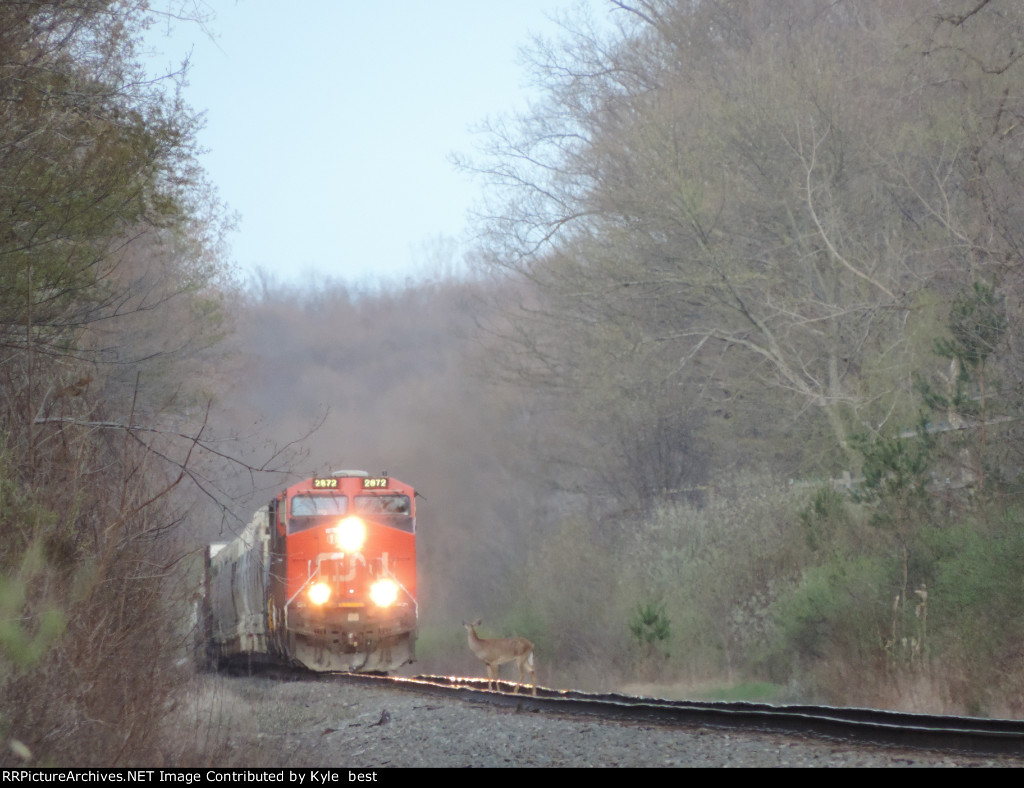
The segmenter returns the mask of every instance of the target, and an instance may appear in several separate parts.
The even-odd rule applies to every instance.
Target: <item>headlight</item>
[[[384,579],[376,582],[371,586],[370,595],[375,604],[381,607],[388,607],[396,601],[399,591],[399,586],[392,580],[388,579]]]
[[[331,588],[327,584],[320,582],[311,586],[308,593],[310,601],[319,606],[327,602],[331,594]]]
[[[337,540],[337,545],[347,552],[353,552],[358,550],[363,546],[366,536],[366,528],[363,522],[357,517],[352,516],[342,519],[333,530]]]

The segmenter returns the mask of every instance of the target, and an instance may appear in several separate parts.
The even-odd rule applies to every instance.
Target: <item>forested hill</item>
[[[475,671],[459,621],[484,617],[488,631],[527,636],[536,643],[541,683],[610,689],[642,679],[690,696],[699,692],[1020,716],[1024,547],[1020,453],[1024,256],[1024,8],[1010,0],[610,0],[598,17],[567,19],[560,40],[533,42],[523,59],[540,98],[519,114],[489,120],[458,164],[480,181],[474,252],[406,282],[244,280],[233,270],[224,240],[232,223],[197,161],[198,114],[188,107],[181,74],[153,81],[139,67],[141,34],[164,11],[126,0],[18,0],[0,4],[0,368],[0,762],[111,765],[210,759],[203,737],[169,737],[163,722],[192,677],[188,653],[198,557],[207,540],[228,538],[284,481],[343,466],[391,472],[419,489],[420,668]]]

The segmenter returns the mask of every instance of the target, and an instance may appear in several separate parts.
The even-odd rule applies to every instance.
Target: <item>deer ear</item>
[[[480,626],[482,623],[482,619],[479,619],[474,622],[473,626]]]

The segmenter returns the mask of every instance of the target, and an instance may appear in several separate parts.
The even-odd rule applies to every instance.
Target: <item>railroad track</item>
[[[956,752],[964,754],[1024,757],[1024,721],[906,713],[882,710],[805,705],[776,706],[764,703],[679,701],[634,697],[611,693],[599,694],[539,687],[534,697],[527,686],[514,695],[515,683],[499,681],[499,691],[489,690],[487,679],[437,676],[391,677],[356,674],[328,674],[333,679],[457,698],[467,701],[514,707],[520,710],[573,715],[590,715],[608,719],[640,721],[652,724],[708,727],[810,736],[848,742]]]

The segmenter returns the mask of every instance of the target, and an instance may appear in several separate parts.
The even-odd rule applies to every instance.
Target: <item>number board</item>
[[[363,489],[384,489],[388,488],[388,477],[368,477],[362,479],[362,485]]]
[[[313,489],[338,489],[339,485],[337,478],[313,478]]]

